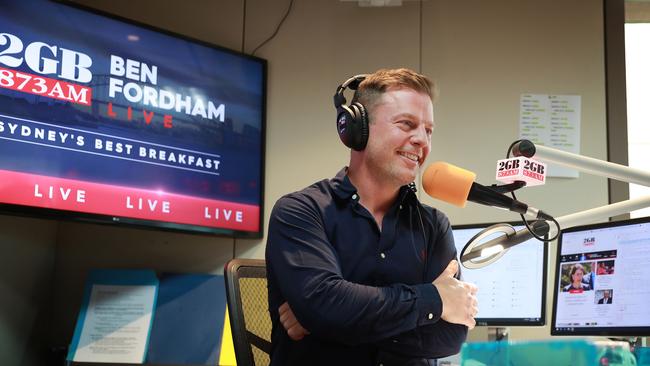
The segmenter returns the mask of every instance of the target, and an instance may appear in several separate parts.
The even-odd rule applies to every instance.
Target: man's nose
[[[417,129],[415,129],[412,136],[411,137],[411,141],[415,144],[420,145],[418,146],[423,146],[427,145],[430,141],[429,136],[424,125],[420,125]]]

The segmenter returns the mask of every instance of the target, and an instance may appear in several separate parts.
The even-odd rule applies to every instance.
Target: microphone
[[[536,219],[553,220],[551,216],[540,210],[530,207],[526,204],[498,192],[490,188],[474,182],[477,174],[445,162],[436,162],[427,167],[422,178],[422,184],[426,193],[432,197],[460,207],[465,207],[467,200],[480,204],[504,209],[531,217]]]
[[[512,247],[533,238],[533,234],[526,228],[516,231],[510,224],[495,224],[485,229],[477,234],[467,242],[460,254],[460,260],[462,265],[467,268],[472,269],[480,268],[496,261],[502,256]],[[549,233],[550,227],[546,221],[540,220],[533,222],[531,226],[532,232],[539,236],[544,236]],[[504,234],[486,242],[482,242],[483,238],[491,237],[496,233],[500,233]]]

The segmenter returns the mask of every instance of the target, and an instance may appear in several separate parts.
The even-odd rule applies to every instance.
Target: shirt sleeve
[[[439,320],[442,310],[442,303],[437,290],[431,283],[416,285],[397,284],[381,287],[362,285],[348,281],[343,278],[336,252],[327,238],[320,212],[305,199],[287,196],[278,201],[271,215],[266,251],[267,264],[270,278],[280,290],[282,296],[289,304],[301,325],[310,331],[312,335],[352,345],[377,341],[411,330],[421,325],[434,324]]]
[[[419,328],[422,342],[421,346],[409,353],[423,357],[436,358],[445,357],[450,355],[457,354],[467,337],[468,329],[465,325],[450,323],[444,320],[441,320],[434,324],[427,325]],[[462,266],[460,263],[456,249],[452,229],[449,220],[442,212],[436,210],[432,213],[436,219],[431,223],[433,231],[432,236],[436,242],[432,243],[435,250],[431,252],[429,260],[435,264],[436,269],[430,275],[430,279],[435,279],[446,267],[450,260],[457,259],[459,263],[459,270],[456,276],[457,279],[462,280]]]

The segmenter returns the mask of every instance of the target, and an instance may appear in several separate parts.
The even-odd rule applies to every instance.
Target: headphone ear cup
[[[359,109],[360,104],[356,103],[352,103],[352,104],[348,106],[349,112],[352,117],[347,132],[348,144],[347,146],[357,151],[362,151],[365,147],[365,142],[363,139],[363,111]]]
[[[349,106],[343,105],[338,108],[337,125],[337,131],[342,142],[348,147],[354,150],[359,151],[363,150],[366,146],[369,134],[368,120],[365,107],[361,104],[355,102]]]
[[[356,109],[357,116],[356,114],[355,119],[357,122],[357,128],[355,132],[356,134],[355,136],[357,149],[354,149],[358,151],[365,149],[369,136],[369,121],[367,113],[365,106],[358,102],[356,102],[351,105]]]
[[[337,108],[337,131],[340,139],[344,145],[350,148],[353,148],[354,122],[354,117],[353,113],[349,107],[345,105],[342,105]]]

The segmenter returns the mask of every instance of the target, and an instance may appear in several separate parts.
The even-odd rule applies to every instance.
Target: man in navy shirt
[[[352,78],[340,86],[335,97],[338,114],[337,125],[342,141],[352,149],[349,166],[341,170],[334,178],[318,182],[300,191],[286,195],[277,202],[271,215],[266,251],[269,294],[269,308],[273,324],[271,364],[275,366],[308,365],[434,365],[437,358],[457,353],[466,337],[468,328],[475,326],[474,316],[478,312],[475,286],[461,281],[449,219],[439,210],[420,204],[415,193],[414,181],[430,150],[433,129],[432,84],[426,77],[407,69],[377,71],[370,75]],[[346,87],[357,89],[353,102],[347,106],[343,93]]]

